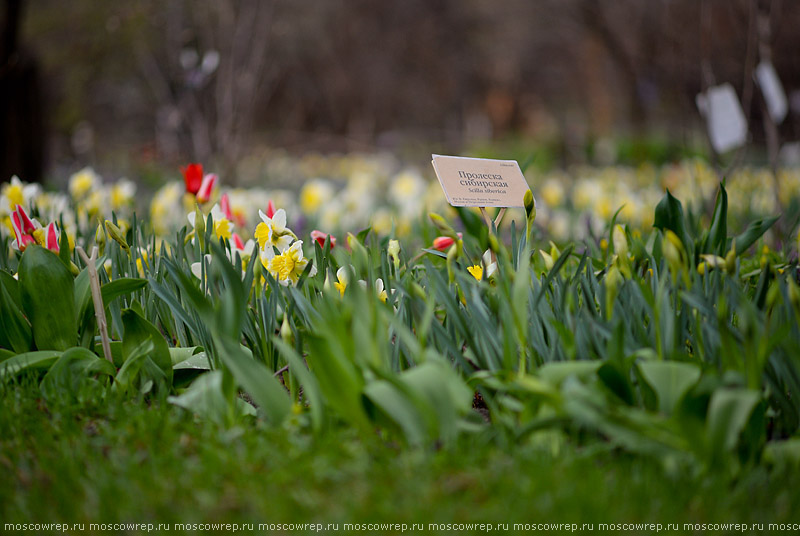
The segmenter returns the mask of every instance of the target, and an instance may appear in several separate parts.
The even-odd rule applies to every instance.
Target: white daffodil
[[[278,209],[270,219],[263,211],[259,210],[259,215],[262,220],[257,226],[254,233],[254,238],[258,241],[259,247],[262,251],[271,251],[272,247],[276,247],[282,254],[288,248],[297,237],[291,230],[286,227],[286,212],[282,209]]]
[[[218,204],[214,204],[210,212],[212,218],[212,222],[214,234],[218,239],[226,239],[230,240],[232,237],[234,226],[233,222],[227,219]],[[186,216],[193,229],[196,228],[197,211],[192,211]]]
[[[30,203],[40,194],[40,186],[36,184],[27,184],[23,182],[14,174],[9,183],[3,185],[0,195],[1,200],[0,205],[0,214],[8,214],[14,211],[17,205],[21,205],[26,209],[30,207]]]
[[[385,303],[388,297],[388,295],[385,289],[384,283],[381,278],[377,278],[375,281],[374,289],[377,297],[383,302]],[[365,280],[359,280],[358,282],[362,288],[366,288],[367,285]]]
[[[309,260],[303,256],[302,241],[298,240],[280,254],[276,256],[271,246],[263,250],[260,258],[262,264],[279,283],[284,286],[292,285],[296,284],[308,264]],[[316,275],[316,267],[311,267],[310,276]]]
[[[201,262],[192,263],[191,267],[191,271],[194,276],[202,280],[202,264],[204,261],[207,270],[210,265],[212,256],[210,254],[206,254]]]

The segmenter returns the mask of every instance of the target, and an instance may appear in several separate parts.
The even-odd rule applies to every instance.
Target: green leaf
[[[348,355],[344,339],[349,339],[349,334],[343,331],[339,333],[327,333],[323,336],[316,334],[309,334],[305,341],[308,345],[309,351],[306,360],[310,369],[319,383],[320,389],[328,403],[342,417],[365,430],[369,428],[369,423],[364,412],[364,408],[361,401],[361,395],[364,385],[364,379],[352,360],[352,356]]]
[[[8,283],[5,279],[0,279],[0,347],[12,350],[16,353],[23,353],[31,350],[32,342],[32,330],[27,320],[13,299],[12,294],[7,287]],[[12,279],[13,283],[17,283],[17,281]]]
[[[152,342],[152,350],[148,355],[152,361],[163,373],[167,381],[167,389],[171,385],[173,373],[172,368],[172,361],[170,357],[169,348],[165,339],[155,326],[141,316],[134,309],[126,309],[121,312],[124,329],[123,340],[123,351],[126,361],[133,355],[134,351],[144,343],[148,341]]]
[[[368,384],[364,390],[364,396],[387,416],[402,432],[406,442],[412,445],[422,445],[428,438],[428,427],[422,412],[415,407],[413,401],[394,385],[387,380],[376,380]]]
[[[676,405],[688,390],[697,383],[701,375],[701,371],[699,367],[693,364],[673,361],[649,361],[639,363],[638,368],[649,385],[655,392],[658,398],[659,410],[664,413],[671,414]]]
[[[52,400],[65,395],[73,397],[79,394],[81,386],[89,380],[94,381],[90,376],[96,374],[102,374],[112,377],[116,374],[116,368],[109,362],[100,358],[88,349],[81,347],[74,347],[65,351],[50,368],[42,381],[40,388],[43,396],[47,399]]]
[[[583,379],[593,376],[602,364],[600,361],[571,361],[567,362],[549,362],[540,367],[538,371],[540,379],[551,385],[560,385],[567,377],[574,376]]]
[[[707,236],[703,244],[702,249],[702,253],[712,253],[717,255],[724,256],[726,252],[727,238],[727,217],[728,201],[726,189],[723,180],[720,184],[717,196],[711,225]]]
[[[43,351],[36,351],[19,354],[4,361],[0,362],[0,382],[28,370],[40,370],[49,368],[62,353],[61,351],[45,350]]]
[[[10,295],[15,305],[21,310],[22,308],[21,295],[19,285],[19,281],[11,274],[4,270],[0,270],[0,284],[3,284]]]
[[[211,366],[207,355],[204,351],[200,353],[195,354],[184,360],[177,363],[173,366],[173,370],[211,370]]]
[[[760,394],[756,391],[740,388],[722,388],[716,390],[711,397],[709,404],[706,426],[706,433],[711,449],[711,454],[717,456],[730,451],[736,446],[741,433],[748,421],[753,410],[760,401]]]
[[[178,396],[169,396],[168,401],[173,404],[205,418],[221,424],[226,424],[228,416],[228,402],[223,390],[223,371],[217,370],[202,374],[194,381],[188,389]],[[256,416],[255,408],[237,396],[235,404],[235,416],[239,417],[246,415]]]
[[[71,250],[69,244],[69,238],[67,233],[64,229],[63,222],[63,218],[59,226],[61,229],[59,240],[59,251],[58,256],[61,261],[67,269],[70,269],[71,260],[70,255]]]
[[[663,231],[668,229],[674,232],[682,241],[687,252],[692,251],[689,242],[688,236],[685,229],[684,216],[681,203],[667,189],[665,195],[656,207],[653,226]]]
[[[196,354],[203,353],[203,359],[207,360],[205,355],[202,351],[202,347],[196,346],[190,347],[172,347],[168,348],[171,361],[173,368],[177,365],[188,360]]]
[[[148,356],[154,351],[154,345],[152,339],[146,339],[137,346],[127,350],[124,363],[115,376],[114,389],[121,389],[124,393],[133,387],[135,381],[139,379],[140,391],[147,392],[151,390],[155,380],[159,380],[159,373],[160,371]],[[145,364],[148,359],[152,365],[143,378],[139,378],[139,372]]]
[[[450,366],[439,359],[433,358],[419,366],[403,372],[398,377],[388,373],[383,379],[370,382],[364,389],[364,396],[383,412],[402,431],[407,442],[413,445],[418,445],[437,439],[447,443],[455,439],[458,431],[459,419],[468,412],[472,399],[472,393]]]
[[[101,293],[104,307],[107,307],[111,302],[111,301],[120,296],[129,294],[145,287],[148,282],[146,279],[134,278],[118,278],[101,286]]]
[[[750,224],[745,231],[734,239],[734,244],[736,249],[737,255],[741,255],[767,231],[781,217],[779,216],[772,217],[758,220]]]
[[[609,389],[624,402],[629,405],[634,405],[635,398],[632,386],[629,380],[620,370],[619,366],[606,361],[597,371],[598,376]]]
[[[220,360],[230,371],[233,377],[243,390],[251,396],[270,423],[277,426],[283,422],[291,411],[291,401],[286,390],[263,364],[256,361],[244,351],[238,343],[227,337],[215,339],[220,349]]]
[[[31,245],[26,248],[19,265],[19,278],[23,308],[32,328],[33,339],[38,350],[65,350],[77,344],[77,328],[73,282],[73,276],[57,256],[48,250],[36,245]]]
[[[308,370],[300,355],[290,346],[281,340],[277,336],[273,336],[272,340],[274,344],[289,365],[289,372],[297,378],[303,388],[304,393],[307,397],[309,401],[312,425],[316,432],[321,429],[323,420],[324,399],[315,375]]]

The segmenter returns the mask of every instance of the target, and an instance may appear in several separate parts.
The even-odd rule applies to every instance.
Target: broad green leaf
[[[111,363],[99,357],[88,349],[81,347],[74,347],[65,351],[49,369],[40,386],[40,390],[45,398],[52,399],[65,395],[74,396],[78,394],[82,384],[86,383],[93,374],[102,374],[112,377],[116,374],[116,369]]]
[[[738,442],[739,437],[754,409],[760,400],[760,394],[756,391],[740,388],[721,388],[714,392],[709,403],[706,426],[706,434],[711,448],[712,455],[718,456],[734,449]]]
[[[19,267],[19,277],[23,309],[31,324],[33,339],[38,350],[65,350],[77,344],[77,328],[73,282],[73,278],[70,272],[55,254],[37,245],[31,245],[25,249]]]
[[[203,351],[202,347],[196,346],[190,347],[172,347],[168,348],[169,354],[173,368],[180,363],[187,361],[193,356]],[[207,360],[203,352],[203,359]]]
[[[9,283],[3,279],[0,282],[0,347],[12,350],[16,353],[23,353],[31,350],[32,342],[32,331],[30,325],[20,309],[13,299],[12,294],[7,287]]]
[[[688,390],[697,383],[701,374],[700,368],[696,365],[688,363],[672,361],[649,361],[639,363],[638,367],[644,378],[657,395],[660,412],[671,414],[676,405]]]
[[[324,412],[324,399],[315,375],[308,370],[300,355],[290,346],[277,337],[273,337],[273,343],[289,365],[289,372],[297,378],[303,388],[304,394],[308,399],[310,407],[312,425],[317,432],[321,429]]]
[[[126,360],[130,358],[134,350],[146,341],[152,342],[153,348],[149,356],[154,364],[162,371],[167,380],[167,389],[171,385],[173,370],[168,345],[163,336],[154,325],[145,319],[132,309],[126,309],[121,312],[124,329],[123,340],[123,353]]]
[[[291,411],[291,402],[288,393],[268,369],[262,364],[256,361],[244,351],[240,345],[236,342],[225,337],[216,339],[220,352],[220,360],[230,371],[237,384],[247,393],[251,396],[270,423],[277,426],[283,422]]]
[[[61,351],[47,350],[42,351],[34,351],[16,355],[4,361],[0,362],[0,382],[28,370],[42,370],[50,367],[62,353]]]
[[[194,370],[211,370],[211,366],[207,354],[204,352],[192,355],[186,359],[177,363],[173,366],[173,370],[185,370],[189,369]]]
[[[764,450],[764,459],[778,470],[793,471],[800,469],[800,438],[796,437],[780,441],[770,441],[766,446]]]
[[[229,412],[229,405],[222,388],[223,380],[223,371],[215,370],[200,375],[191,385],[188,389],[178,396],[169,396],[168,401],[173,404],[205,418],[221,424],[227,423]],[[255,408],[237,396],[235,404],[235,417],[246,415],[256,416]]]
[[[737,254],[740,255],[744,254],[749,247],[754,243],[778,220],[780,216],[772,217],[758,220],[750,224],[745,231],[734,239],[734,243]]]
[[[407,443],[413,445],[422,445],[429,437],[427,424],[422,413],[415,406],[413,402],[406,394],[386,380],[376,380],[368,384],[364,390],[364,396],[387,416],[402,432]]]
[[[682,241],[687,252],[692,251],[686,231],[682,206],[679,200],[674,197],[667,188],[665,195],[656,207],[653,227],[663,230],[669,229],[674,232]]]
[[[624,402],[629,405],[634,405],[635,397],[630,381],[620,370],[620,366],[607,361],[597,371],[598,376],[609,389]]]
[[[425,363],[406,371],[401,374],[401,381],[419,394],[427,403],[430,410],[438,416],[438,428],[435,432],[438,437],[446,442],[455,439],[458,419],[470,409],[472,401],[472,393],[451,366],[438,359],[428,359]]]
[[[107,307],[111,301],[120,296],[132,293],[145,287],[148,283],[147,279],[131,278],[118,278],[101,286],[101,293],[104,306]]]
[[[551,385],[560,385],[567,377],[574,376],[583,379],[593,376],[602,364],[600,361],[570,361],[568,362],[553,362],[547,363],[540,367],[538,371],[539,376],[542,380]]]
[[[726,189],[723,180],[720,184],[717,196],[711,225],[707,236],[702,248],[702,253],[711,253],[722,256],[726,254],[727,236],[727,217],[728,201]]]
[[[361,398],[364,382],[361,372],[355,365],[350,355],[346,355],[346,351],[339,338],[349,339],[349,333],[324,335],[310,334],[306,339],[309,351],[306,360],[310,369],[318,381],[320,389],[329,405],[345,419],[365,430],[369,428],[369,423],[364,412]]]
[[[452,441],[457,436],[459,419],[468,412],[472,399],[472,393],[452,368],[434,356],[421,365],[403,372],[399,376],[387,375],[383,379],[371,382],[364,388],[364,395],[387,415],[403,432],[407,442],[416,445],[433,440],[438,439],[446,443]]]
[[[125,362],[116,374],[114,385],[114,389],[120,389],[124,392],[129,391],[134,386],[137,378],[140,392],[145,393],[151,390],[155,381],[160,380],[163,374],[148,356],[155,351],[155,345],[151,339],[147,338],[134,348],[128,348],[125,355]],[[151,365],[142,378],[139,378],[140,371],[149,359]],[[165,376],[162,380],[166,381]]]
[[[0,269],[0,284],[3,284],[10,295],[14,304],[21,310],[22,306],[21,295],[19,285],[19,281],[10,273]]]

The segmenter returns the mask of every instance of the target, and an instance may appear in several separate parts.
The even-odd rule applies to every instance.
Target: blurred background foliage
[[[242,179],[241,158],[257,158],[265,147],[302,151],[370,152],[380,148],[424,161],[432,151],[516,154],[536,148],[538,166],[654,162],[659,163],[708,152],[703,125],[695,105],[695,95],[711,85],[729,81],[735,88],[751,126],[750,160],[765,162],[764,103],[753,81],[752,71],[766,48],[789,96],[791,117],[780,126],[781,140],[792,141],[800,135],[800,59],[796,54],[800,37],[794,30],[800,20],[800,3],[768,0],[615,0],[609,3],[590,0],[408,0],[403,2],[265,0],[96,2],[91,0],[4,0],[4,43],[15,20],[19,29],[8,65],[23,57],[38,69],[42,133],[41,166],[23,179],[62,178],[84,164],[119,174],[146,176],[151,169],[173,169],[189,160],[213,163],[231,183]],[[759,31],[759,13],[768,24],[767,39]],[[4,132],[18,132],[6,113]],[[5,165],[4,176],[22,171]]]

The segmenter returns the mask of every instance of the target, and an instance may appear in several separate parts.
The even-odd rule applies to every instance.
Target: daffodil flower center
[[[23,190],[21,186],[12,184],[7,188],[6,193],[7,198],[9,199],[10,209],[14,209],[18,205],[24,205],[24,199]]]
[[[296,264],[295,260],[288,251],[273,258],[271,263],[272,270],[276,272],[279,280],[288,280],[293,272]]]
[[[215,233],[219,239],[231,239],[232,235],[230,222],[226,219],[222,219],[214,222]]]
[[[476,280],[480,281],[482,280],[483,272],[483,268],[479,265],[474,265],[472,266],[467,268],[467,270]]]

